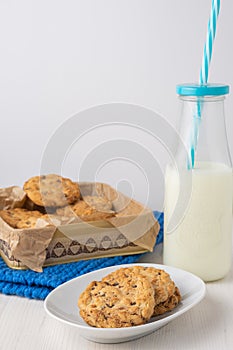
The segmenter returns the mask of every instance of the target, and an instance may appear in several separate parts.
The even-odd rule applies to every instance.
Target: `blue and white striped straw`
[[[199,80],[200,85],[207,84],[208,80],[210,61],[211,63],[213,45],[216,33],[217,21],[220,9],[220,0],[212,0],[211,12],[210,17],[208,23],[208,27],[206,40],[203,53],[202,64],[200,73]],[[191,143],[190,156],[192,164],[191,164],[194,169],[195,161],[195,155],[197,146],[199,131],[199,127],[201,120],[201,115],[202,109],[199,101],[197,104],[197,111],[194,116],[193,133]]]
[[[209,70],[212,55],[213,43],[215,38],[217,25],[217,21],[220,9],[220,0],[212,0],[211,14],[209,19],[208,26],[207,35],[203,53],[202,66],[201,68],[199,80],[200,84],[206,84],[208,80]]]

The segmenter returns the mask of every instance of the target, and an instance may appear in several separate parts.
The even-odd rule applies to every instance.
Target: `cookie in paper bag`
[[[96,207],[92,206],[91,206],[86,202],[83,200],[79,201],[73,205],[64,207],[63,208],[59,208],[56,210],[56,214],[62,216],[68,216],[66,217],[76,216],[80,218],[81,220],[86,221],[92,221],[103,220],[111,217],[115,215],[115,212],[111,210],[100,211],[99,208],[97,211]]]
[[[97,210],[102,212],[112,210],[112,202],[107,199],[107,198],[100,196],[83,196],[83,201],[91,207]]]
[[[4,210],[0,211],[0,217],[13,228],[24,228],[33,227],[38,218],[40,218],[44,215],[37,211],[28,211],[27,209],[19,208],[16,208],[12,209]]]
[[[68,204],[72,204],[77,201],[80,197],[80,190],[78,184],[71,181],[70,179],[61,177],[61,176],[53,174],[48,174],[50,175],[35,176],[26,181],[23,188],[32,202],[39,206],[50,207],[57,207],[64,206]]]

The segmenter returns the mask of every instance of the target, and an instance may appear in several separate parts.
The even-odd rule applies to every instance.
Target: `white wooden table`
[[[161,350],[187,350],[191,349],[204,350],[218,350],[233,349],[233,268],[225,279],[207,284],[207,294],[204,300],[194,308],[162,328],[152,334],[132,342],[117,344],[99,344],[90,342],[84,339],[78,334],[74,328],[65,325],[47,316],[44,310],[42,301],[31,300],[13,296],[0,295],[0,350],[72,350],[76,349],[85,350],[128,350],[132,349],[139,350],[148,350],[152,349]],[[156,248],[156,252],[148,255],[141,261],[161,263],[162,246],[161,245]]]

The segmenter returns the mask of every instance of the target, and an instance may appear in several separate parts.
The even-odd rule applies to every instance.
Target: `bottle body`
[[[213,103],[209,108],[205,104],[205,121],[199,123],[198,138],[194,165],[190,168],[191,160],[187,155],[191,147],[190,142],[190,131],[181,138],[186,147],[186,158],[178,148],[177,160],[178,166],[168,165],[165,178],[164,237],[164,263],[187,270],[197,275],[205,281],[213,281],[224,277],[230,269],[232,253],[232,203],[233,183],[232,168],[227,144],[224,115],[219,115],[219,110],[224,110],[218,108],[215,118],[213,114],[215,100],[208,99],[207,103],[203,99],[203,104]],[[186,105],[183,117],[191,119],[190,128],[194,127],[192,122],[195,115],[192,109],[188,108],[191,115],[187,115]],[[213,136],[217,129],[226,135],[219,135],[219,139],[214,140]],[[211,144],[212,139],[216,144]],[[223,99],[217,103],[223,103]],[[198,105],[196,100],[194,107]]]
[[[225,276],[228,272],[231,266],[232,244],[232,171],[230,167],[217,163],[212,163],[200,162],[195,169],[192,170],[192,184],[191,195],[187,207],[176,228],[170,228],[168,220],[171,216],[179,194],[180,189],[183,190],[190,184],[180,184],[177,172],[174,168],[168,167],[166,172],[165,207],[164,263],[168,265],[172,265],[189,271],[199,276],[205,281],[210,281],[219,279]]]

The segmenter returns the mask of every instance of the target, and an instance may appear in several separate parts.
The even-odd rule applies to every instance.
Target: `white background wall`
[[[211,0],[162,0],[43,0],[39,1],[25,0],[18,1],[0,0],[0,114],[1,118],[0,179],[0,186],[4,187],[14,184],[22,185],[24,180],[40,172],[40,164],[44,149],[51,136],[62,123],[77,112],[95,105],[112,102],[124,102],[145,106],[160,113],[175,126],[177,119],[177,98],[175,92],[175,85],[180,82],[192,82],[198,80],[202,54],[210,8]],[[210,73],[210,81],[228,83],[233,86],[233,39],[233,1],[223,0],[222,4]],[[141,175],[129,167],[124,170],[123,164],[118,180],[114,170],[106,168],[97,180],[103,180],[115,185],[124,178],[134,182],[134,196],[145,202],[144,188],[141,184]],[[227,126],[231,152],[233,156],[233,92],[226,100]],[[158,182],[154,199],[150,200],[149,205],[154,208],[161,208],[163,195],[162,183],[155,171],[154,180]],[[70,165],[63,169],[63,174],[70,177],[77,173],[73,170]],[[85,149],[89,148],[95,137],[86,140]],[[76,151],[83,152],[83,146]]]

